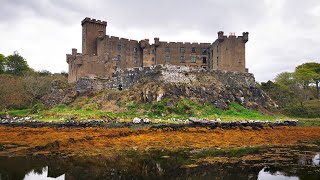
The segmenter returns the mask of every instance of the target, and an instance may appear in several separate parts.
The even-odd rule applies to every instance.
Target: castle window
[[[185,63],[185,56],[181,56],[180,58],[180,62],[183,63]]]
[[[121,56],[119,54],[117,57],[117,61],[120,61],[121,60]]]
[[[180,50],[181,53],[184,53],[185,51],[184,47],[181,47]]]
[[[217,57],[217,66],[219,66],[219,57]]]
[[[134,60],[134,64],[137,64],[137,57],[134,57],[133,62]]]
[[[133,49],[133,52],[137,53],[135,52],[137,52],[137,48],[135,46]]]
[[[207,49],[202,49],[202,54],[207,54]]]
[[[152,54],[155,54],[155,50],[153,48],[152,50]]]
[[[120,51],[121,49],[121,45],[118,45],[117,49]]]
[[[166,62],[170,62],[170,56],[166,56]]]
[[[152,61],[153,63],[155,61],[153,56]]]
[[[168,47],[166,47],[165,50],[166,52],[170,52],[170,48]]]
[[[196,53],[196,48],[194,47],[192,47],[192,53]]]
[[[206,57],[202,57],[202,61],[203,63],[207,63],[207,58]]]
[[[196,59],[197,59],[194,55],[192,58],[192,63],[196,63]]]

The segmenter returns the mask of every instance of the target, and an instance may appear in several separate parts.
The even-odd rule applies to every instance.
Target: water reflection
[[[320,165],[320,154],[318,154],[314,156],[312,160],[313,165]]]
[[[42,169],[42,172],[37,172],[34,170],[31,171],[25,175],[24,180],[64,180],[65,178],[65,174],[62,175],[58,177],[49,177],[48,174],[48,166],[47,166]]]
[[[278,171],[277,171],[273,173],[268,171],[268,169],[267,168],[263,168],[259,173],[258,176],[258,180],[299,180],[299,177],[295,176],[290,176],[284,175],[286,174]]]
[[[258,160],[248,160],[235,162],[211,163],[212,164],[199,163],[195,166],[191,166],[196,163],[191,157],[190,151],[170,152],[155,151],[148,154],[140,154],[136,152],[131,152],[130,154],[105,158],[104,156],[86,157],[70,157],[66,158],[60,157],[32,157],[16,158],[0,157],[0,180],[47,179],[222,179],[256,179],[260,180],[271,179],[271,180],[320,179],[319,164],[319,153],[315,156],[295,156],[282,161],[264,159]]]

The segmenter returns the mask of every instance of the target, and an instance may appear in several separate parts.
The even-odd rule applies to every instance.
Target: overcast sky
[[[294,71],[294,67],[307,61],[320,62],[320,0],[196,0],[89,0],[0,0],[1,7],[0,16],[0,53],[6,55],[12,54],[16,50],[27,59],[29,65],[36,70],[48,70],[52,72],[67,71],[67,65],[64,54],[71,53],[71,48],[77,48],[81,53],[81,20],[86,17],[104,20],[108,22],[107,33],[109,35],[139,40],[146,38],[160,37],[160,41],[203,42],[212,42],[216,40],[218,31],[222,30],[227,34],[234,32],[240,36],[244,30],[249,32],[249,40],[246,45],[246,65],[255,76],[257,81],[261,82],[274,79],[278,73],[286,71]]]

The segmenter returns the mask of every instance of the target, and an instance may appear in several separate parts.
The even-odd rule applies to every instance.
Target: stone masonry
[[[212,70],[220,70],[245,73],[249,71],[245,68],[245,45],[248,40],[248,32],[243,32],[243,36],[235,36],[233,33],[226,37],[222,31],[218,32],[218,38],[212,43],[167,42],[161,41],[157,38],[154,38],[154,43],[150,44],[148,38],[140,41],[132,40],[106,35],[106,30],[107,22],[89,18],[85,18],[81,23],[82,27],[82,54],[77,52],[77,49],[72,49],[72,54],[67,54],[67,61],[69,65],[69,73],[68,80],[70,83],[78,81],[82,77],[87,77],[91,78],[96,77],[108,79],[112,77],[113,73],[120,69],[151,66],[162,64],[168,64],[180,66],[186,66],[194,68],[200,68]]]

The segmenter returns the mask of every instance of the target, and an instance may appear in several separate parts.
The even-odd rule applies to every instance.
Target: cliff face
[[[217,107],[225,110],[230,102],[236,102],[246,107],[256,109],[270,109],[274,106],[274,102],[256,86],[254,76],[248,73],[242,73],[218,71],[201,69],[194,69],[182,66],[162,65],[158,65],[157,66],[129,69],[122,71],[120,70],[115,72],[112,78],[108,79],[95,79],[83,78],[78,81],[76,85],[76,88],[79,94],[87,92],[98,92],[112,89],[121,92],[121,96],[116,96],[118,101],[126,101],[149,102],[159,101],[164,98],[182,99],[187,98],[200,103],[204,103],[205,102],[214,104]],[[110,96],[109,100],[116,100]]]

